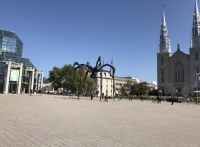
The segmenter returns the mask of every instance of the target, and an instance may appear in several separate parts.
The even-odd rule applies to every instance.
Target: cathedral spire
[[[163,5],[162,20],[160,34],[159,47],[159,51],[158,51],[159,53],[164,52],[172,53],[171,52],[171,48],[170,41],[168,37],[168,33],[166,21],[165,16],[164,5]]]
[[[198,7],[197,0],[195,0],[195,5],[194,14],[197,15],[199,14],[198,9]]]
[[[196,47],[200,46],[200,13],[199,15],[197,0],[195,0],[195,4],[193,18],[193,22],[192,33],[192,37],[191,35],[192,39],[192,47]]]

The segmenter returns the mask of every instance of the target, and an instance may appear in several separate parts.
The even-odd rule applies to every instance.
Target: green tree
[[[147,83],[145,82],[141,82],[140,84],[139,82],[138,89],[139,87],[138,91],[139,89],[139,94],[142,95],[143,95],[148,92],[148,90]]]
[[[121,86],[120,91],[122,95],[122,97],[127,93],[126,88],[125,86]]]
[[[55,66],[54,66],[52,70],[49,71],[49,81],[52,82],[52,87],[56,88],[54,89],[57,90],[58,90],[59,87],[61,87],[62,73],[62,69]]]
[[[94,80],[88,76],[86,77],[85,84],[85,88],[84,85],[84,81],[86,74],[86,73],[85,69],[81,67],[77,69],[76,68],[75,75],[74,74],[74,70],[71,64],[67,65],[67,64],[62,67],[63,68],[53,67],[53,69],[49,71],[49,81],[52,82],[52,86],[53,86],[55,90],[59,90],[57,89],[62,87],[67,90],[65,91],[68,93],[69,91],[74,92],[78,91],[78,94],[80,94],[84,91],[84,87],[86,92],[90,92],[93,90],[94,84]],[[74,82],[73,80],[74,78]],[[73,88],[72,86],[73,84]]]
[[[139,94],[139,88],[138,84],[133,84],[135,85],[132,85],[130,90],[132,94],[137,95]]]
[[[94,87],[94,79],[93,79],[89,77],[87,77],[86,80],[85,87],[86,93],[89,93],[93,91]]]
[[[62,86],[65,90],[66,89],[67,94],[71,88],[72,84],[73,78],[74,73],[73,68],[71,64],[67,65],[64,65],[62,68]]]

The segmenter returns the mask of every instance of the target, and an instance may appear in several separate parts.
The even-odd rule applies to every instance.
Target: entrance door
[[[17,84],[16,82],[11,82],[10,80],[9,87],[9,93],[17,93],[17,89],[18,91],[17,87],[18,89]]]

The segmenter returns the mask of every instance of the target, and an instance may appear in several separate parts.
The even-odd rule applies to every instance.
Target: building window
[[[174,82],[184,82],[184,71],[183,67],[179,64],[177,64],[174,69]]]
[[[161,64],[164,64],[164,56],[161,56]]]
[[[199,72],[199,67],[197,65],[195,68],[195,72],[196,82],[198,80],[198,76],[197,75]]]
[[[164,71],[165,70],[161,69],[161,82],[164,82]]]
[[[198,51],[195,51],[195,60],[198,60]]]

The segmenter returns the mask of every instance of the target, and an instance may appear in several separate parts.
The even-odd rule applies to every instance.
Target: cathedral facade
[[[161,90],[164,95],[169,95],[167,94],[175,95],[179,93],[179,95],[184,95],[189,94],[194,95],[195,91],[194,90],[199,87],[195,84],[194,84],[197,80],[197,75],[200,71],[199,69],[200,67],[200,13],[199,15],[197,0],[196,0],[195,5],[193,17],[193,24],[190,43],[189,54],[182,52],[179,44],[177,45],[177,49],[175,53],[173,55],[171,52],[170,40],[169,40],[167,27],[164,10],[163,9],[161,28],[160,34],[159,47],[157,55],[157,76],[158,90]]]

